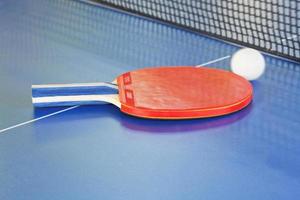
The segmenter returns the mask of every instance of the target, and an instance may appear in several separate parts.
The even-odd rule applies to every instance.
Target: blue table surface
[[[33,109],[31,102],[31,84],[112,81],[119,73],[148,66],[171,65],[192,65],[203,64],[208,66],[229,69],[230,57],[239,47],[152,21],[118,12],[105,8],[77,1],[63,0],[0,0],[0,171],[0,200],[17,200],[28,199],[32,200],[101,199],[152,199],[244,199],[283,200],[300,198],[300,69],[299,64],[265,55],[267,67],[264,77],[252,82],[254,89],[254,99],[251,105],[242,111],[226,116],[207,119],[172,121],[147,120],[124,115],[113,105],[81,106],[51,116],[47,115],[67,108],[51,108]],[[29,123],[33,119],[38,119],[42,119]]]

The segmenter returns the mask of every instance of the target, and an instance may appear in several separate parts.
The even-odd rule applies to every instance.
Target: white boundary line
[[[227,59],[231,57],[231,55],[228,55],[223,57],[210,61],[209,61],[205,63],[194,66],[197,67],[197,68],[203,66],[218,62],[222,60],[223,60]]]
[[[37,118],[27,121],[26,121],[22,123],[17,124],[13,126],[7,127],[9,128],[5,128],[1,130],[0,129],[0,133],[4,133],[4,132],[18,127],[31,123],[38,121],[45,118],[50,117],[54,115],[55,115],[71,110],[76,108],[80,106],[72,106],[74,107],[70,107],[53,113],[50,113],[50,114]]]
[[[21,126],[35,122],[52,116],[68,111],[76,108],[80,106],[74,106],[52,113],[51,113],[47,115],[27,121],[11,126],[0,130],[0,133],[3,133],[7,131]],[[217,59],[206,62],[196,66],[194,67],[199,67],[214,63],[218,62],[222,60],[228,59],[228,58],[232,56],[228,55]]]

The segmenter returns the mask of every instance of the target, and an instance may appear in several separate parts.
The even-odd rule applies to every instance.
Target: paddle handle
[[[103,102],[116,104],[115,100],[118,100],[118,87],[115,83],[101,82],[99,83],[93,83],[71,84],[59,84],[37,85],[32,85],[32,102],[34,107],[49,107],[64,106],[87,105],[91,105],[105,103]]]

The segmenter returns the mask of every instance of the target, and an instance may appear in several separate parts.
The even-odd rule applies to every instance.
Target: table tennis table
[[[199,65],[229,70],[230,56],[241,47],[142,17],[135,16],[102,6],[79,1],[0,0],[0,181],[0,200],[21,200],[111,199],[133,200],[138,199],[192,199],[262,199],[266,200],[297,199],[300,195],[300,68],[299,63],[265,54],[267,66],[265,74],[259,79],[252,82],[254,90],[254,99],[250,106],[239,112],[226,116],[204,119],[182,120],[153,120],[137,118],[121,113],[117,108],[109,104],[85,106],[42,108],[34,109],[31,102],[31,85],[36,84],[111,81],[118,75],[130,70],[152,66]]]

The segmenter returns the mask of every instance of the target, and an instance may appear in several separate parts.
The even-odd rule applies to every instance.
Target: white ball
[[[265,69],[265,61],[263,55],[258,51],[254,49],[249,48],[245,48],[238,51],[232,56],[231,61],[231,71],[247,79],[248,80],[253,80],[257,79],[264,73]]]

